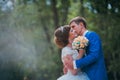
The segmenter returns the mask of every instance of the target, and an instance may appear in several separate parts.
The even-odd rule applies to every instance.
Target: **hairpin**
[[[61,25],[60,30],[63,32],[64,27],[62,26]]]

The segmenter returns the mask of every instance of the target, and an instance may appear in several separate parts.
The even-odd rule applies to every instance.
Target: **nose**
[[[72,27],[70,31],[72,34],[77,34],[76,29],[75,31]]]
[[[72,33],[76,38],[77,34],[75,30],[72,30]]]
[[[74,35],[76,32],[74,29],[73,31]]]

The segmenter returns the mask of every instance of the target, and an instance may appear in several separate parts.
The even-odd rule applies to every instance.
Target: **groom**
[[[87,74],[90,79],[91,80],[108,80],[107,77],[106,68],[105,66],[103,54],[101,42],[100,38],[97,33],[90,31],[87,30],[87,27],[85,19],[81,17],[76,17],[72,19],[69,24],[71,28],[71,30],[73,30],[79,35],[81,35],[87,37],[88,41],[89,39],[89,44],[86,49],[86,54],[88,54],[84,57],[78,60],[73,60],[71,56],[69,55],[66,56],[68,57],[65,57],[69,59],[66,59],[65,64],[69,69],[74,69],[72,68],[76,69],[78,68],[82,69],[82,71],[87,73]],[[65,69],[64,72],[65,74]]]

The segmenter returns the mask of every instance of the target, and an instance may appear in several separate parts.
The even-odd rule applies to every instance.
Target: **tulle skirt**
[[[68,74],[63,75],[56,80],[90,80],[87,75],[87,74],[83,72],[79,72],[77,75],[73,75],[70,73],[66,73]]]

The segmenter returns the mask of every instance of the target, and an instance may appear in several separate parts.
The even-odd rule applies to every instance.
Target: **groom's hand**
[[[68,71],[67,67],[64,66],[63,68],[63,72],[65,75]]]
[[[65,56],[66,59],[64,59],[65,66],[69,69],[73,70],[73,60],[72,55],[66,55],[66,58]]]

